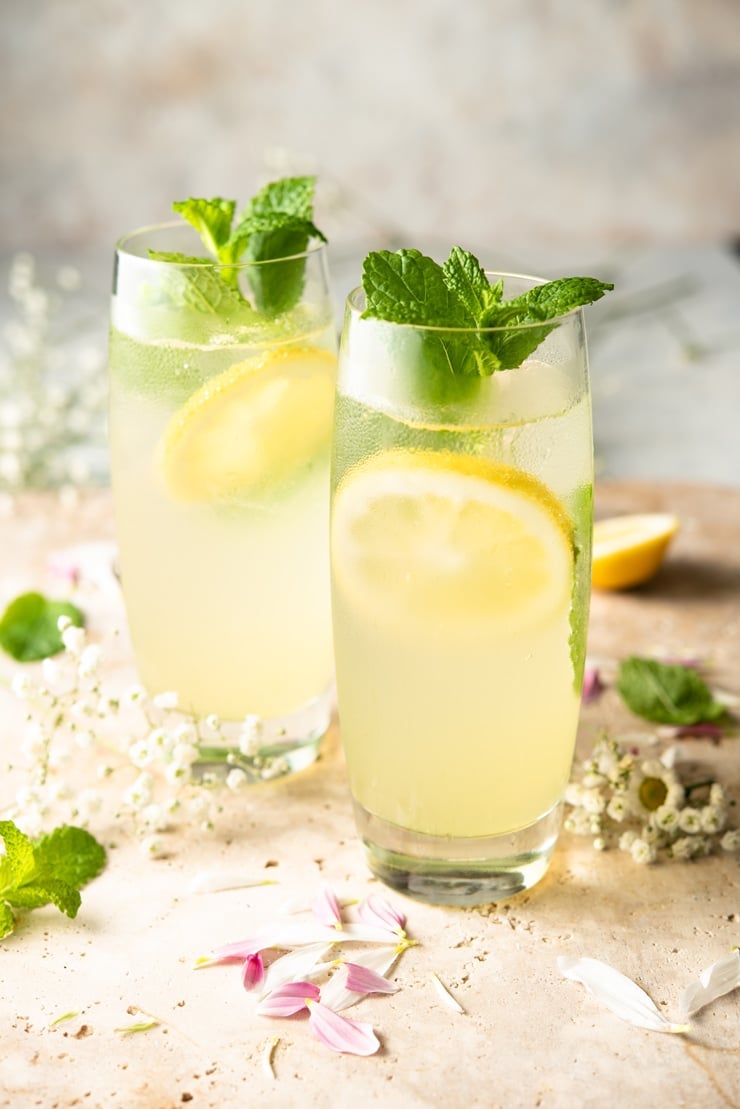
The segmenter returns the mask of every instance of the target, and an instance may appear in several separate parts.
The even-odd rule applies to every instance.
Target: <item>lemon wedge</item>
[[[347,603],[363,606],[373,619],[392,619],[401,630],[411,622],[441,627],[479,624],[508,631],[528,627],[569,606],[573,575],[573,551],[570,525],[560,503],[541,482],[509,466],[447,452],[393,450],[375,456],[347,473],[335,493],[332,515],[332,554],[335,586]]]
[[[594,523],[593,544],[592,583],[597,589],[616,590],[640,584],[650,579],[659,569],[669,544],[681,524],[675,515],[657,513],[628,515],[599,520]]]
[[[239,363],[206,382],[169,420],[160,445],[160,459],[167,489],[175,499],[191,502],[216,502],[236,497],[262,486],[275,487],[304,465],[331,439],[336,360],[329,352],[311,346],[276,349]]]

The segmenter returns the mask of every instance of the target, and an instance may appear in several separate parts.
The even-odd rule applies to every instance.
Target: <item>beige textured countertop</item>
[[[699,1015],[691,1037],[662,1035],[627,1026],[556,969],[558,954],[589,955],[610,963],[640,983],[667,1014],[676,1014],[680,992],[702,969],[740,943],[740,865],[736,855],[639,867],[624,852],[595,853],[588,841],[563,834],[549,873],[540,885],[504,904],[468,911],[424,906],[391,894],[408,912],[408,930],[421,944],[404,954],[393,975],[401,989],[393,996],[368,998],[347,1015],[374,1023],[383,1047],[373,1058],[335,1056],[311,1036],[304,1021],[259,1019],[233,965],[193,971],[193,960],[216,944],[240,939],[293,903],[309,902],[324,882],[349,899],[381,888],[368,875],[355,834],[336,729],[319,763],[298,777],[230,797],[218,831],[174,834],[169,857],[146,861],[124,828],[91,826],[110,848],[108,868],[83,893],[83,908],[74,922],[48,908],[29,913],[0,947],[0,1107],[167,1109],[245,1106],[542,1106],[717,1106],[740,1105],[740,991]],[[651,585],[630,593],[593,597],[589,653],[613,658],[663,647],[673,652],[688,647],[713,659],[715,684],[740,694],[740,491],[713,487],[605,485],[597,492],[598,513],[663,509],[679,513],[684,523],[667,563]],[[108,500],[100,493],[65,511],[47,497],[21,499],[16,514],[0,520],[0,605],[24,588],[48,589],[47,555],[69,544],[112,536]],[[583,711],[578,750],[584,755],[602,727],[620,733],[648,730],[609,691]],[[682,741],[683,751],[740,798],[740,739],[712,743]],[[193,878],[205,870],[274,878],[276,885],[204,894],[188,892]],[[0,691],[3,763],[15,759],[23,723],[12,696]],[[116,611],[117,599],[88,597],[93,637]],[[115,1029],[152,1013],[162,1022],[151,1031],[125,1036]],[[466,1010],[460,1015],[442,1002],[430,979],[435,972]],[[110,662],[125,679],[131,666],[124,639]],[[262,1063],[270,1036],[279,1035],[270,1078]],[[0,781],[0,806],[9,800],[13,774]],[[55,1019],[72,1009],[79,1016],[54,1026]],[[13,671],[3,658],[0,673]]]

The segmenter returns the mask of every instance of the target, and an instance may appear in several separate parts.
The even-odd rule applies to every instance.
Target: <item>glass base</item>
[[[314,762],[318,756],[322,739],[331,724],[333,697],[330,688],[295,712],[281,717],[261,719],[250,735],[245,737],[244,723],[220,722],[218,739],[199,743],[200,756],[192,769],[201,780],[209,778],[224,779],[232,770],[241,770],[246,774],[248,783],[253,784],[282,778],[306,768]]]
[[[560,827],[561,809],[559,804],[531,825],[511,833],[487,837],[455,838],[431,836],[401,828],[374,816],[355,801],[355,814],[358,830],[365,846],[368,863],[372,872],[388,886],[418,900],[434,904],[469,907],[504,900],[531,887],[543,877],[548,868]]]

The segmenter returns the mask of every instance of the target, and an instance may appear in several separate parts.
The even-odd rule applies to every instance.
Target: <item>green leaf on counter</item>
[[[76,916],[81,904],[80,888],[100,873],[106,863],[106,852],[100,843],[86,830],[72,826],[63,826],[33,842],[11,820],[0,821],[0,839],[4,841],[5,852],[0,858],[0,939],[11,933],[16,923],[14,910],[28,910],[52,904],[72,919]]]
[[[57,625],[60,616],[67,616],[73,625],[80,627],[84,626],[84,615],[72,602],[50,600],[37,592],[28,592],[17,597],[9,604],[0,620],[0,646],[17,661],[37,661],[54,655],[63,650],[62,637]]]
[[[618,691],[632,712],[652,722],[682,726],[720,720],[726,713],[725,707],[715,699],[705,682],[695,670],[684,666],[666,664],[650,659],[633,656],[620,663],[617,684]]]

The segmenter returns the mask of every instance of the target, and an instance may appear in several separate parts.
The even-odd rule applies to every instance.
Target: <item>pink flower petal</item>
[[[328,965],[321,962],[331,949],[333,945],[325,944],[309,944],[277,957],[267,968],[262,988],[264,994],[268,993],[287,982],[299,980],[306,980],[314,976],[316,972],[324,971]]]
[[[294,1015],[299,1012],[310,1002],[317,1003],[320,996],[319,988],[313,983],[303,981],[286,983],[276,988],[261,1001],[257,1007],[257,1012],[261,1015],[275,1017],[285,1017]]]
[[[359,905],[358,914],[365,923],[386,928],[397,934],[403,934],[406,923],[406,917],[404,913],[391,904],[378,894],[371,894]]]
[[[709,722],[703,722],[690,725],[679,726],[675,729],[674,734],[676,738],[705,738],[714,741],[718,741],[724,736],[725,732],[724,728],[716,724]]]
[[[320,895],[312,902],[312,910],[320,922],[327,927],[342,928],[341,909],[337,896],[329,886],[325,886]]]
[[[254,989],[260,985],[265,977],[265,969],[262,957],[259,953],[248,955],[244,963],[242,974],[242,981],[245,989],[250,990]]]
[[[362,1000],[367,993],[350,990],[347,983],[348,972],[344,963],[322,988],[321,995],[324,1004],[336,1012],[341,1012]],[[387,974],[404,949],[403,943],[390,947],[379,947],[353,955],[354,964],[364,970],[369,969],[375,972],[379,977]]]
[[[371,1024],[355,1021],[338,1014],[319,1002],[309,1002],[309,1024],[315,1036],[334,1052],[366,1056],[376,1053],[380,1046]]]
[[[601,680],[599,672],[596,668],[587,666],[584,672],[582,691],[582,703],[588,703],[597,700],[600,696],[605,688]]]
[[[346,970],[346,988],[351,992],[363,994],[380,993],[391,993],[396,992],[398,987],[380,974],[370,968],[348,960],[345,964]]]

